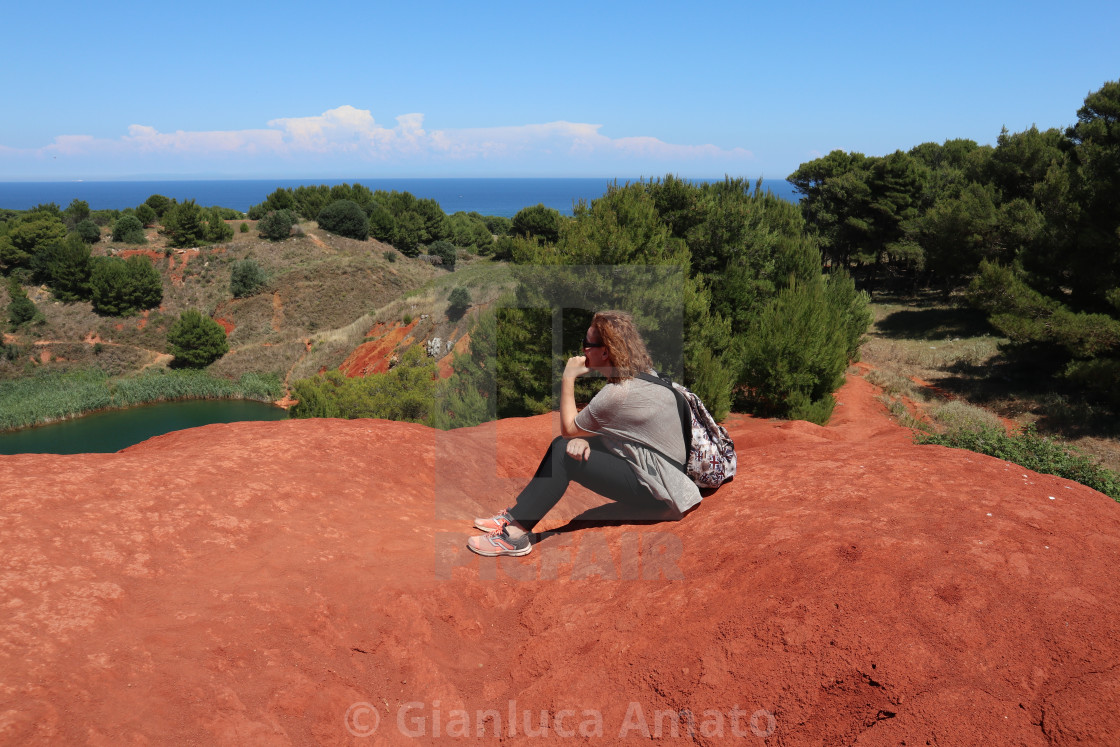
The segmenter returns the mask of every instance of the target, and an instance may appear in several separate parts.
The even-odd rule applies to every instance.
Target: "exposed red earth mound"
[[[338,368],[347,376],[351,378],[386,372],[390,369],[390,359],[398,346],[411,340],[410,335],[419,321],[415,320],[406,325],[396,322],[378,323],[365,335],[369,339],[358,346]]]
[[[347,376],[352,378],[387,372],[391,366],[393,357],[401,350],[416,342],[412,334],[418,324],[418,320],[405,325],[398,322],[378,322],[366,335],[367,339],[356,348],[338,368]],[[470,340],[469,335],[461,333],[458,328],[454,332],[459,335],[451,351],[437,360],[437,371],[440,378],[448,378],[454,373],[451,365],[454,355],[468,353]]]
[[[463,548],[472,517],[503,507],[527,478],[556,426],[550,415],[449,432],[384,421],[309,420],[216,425],[169,434],[112,455],[1,457],[0,744],[423,744],[483,736],[486,743],[534,744],[543,723],[550,738],[611,744],[655,737],[711,745],[742,736],[748,743],[778,745],[1015,745],[1120,744],[1120,505],[1085,487],[965,451],[911,444],[907,432],[889,422],[870,385],[856,377],[845,386],[830,427],[731,417],[742,472],[679,523],[570,522],[603,501],[579,488],[569,492],[531,556],[498,561],[476,558]]]
[[[451,351],[437,361],[437,368],[439,377],[444,379],[449,378],[455,373],[452,367],[452,362],[456,354],[469,355],[470,351],[470,338],[469,334],[463,334],[454,344]]]

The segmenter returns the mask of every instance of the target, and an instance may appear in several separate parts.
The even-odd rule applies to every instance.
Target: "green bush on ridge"
[[[362,241],[366,240],[369,235],[369,228],[368,217],[360,205],[350,200],[343,199],[332,202],[322,209],[319,213],[317,219],[320,228],[340,236]]]
[[[231,272],[230,291],[235,298],[240,298],[252,295],[265,283],[266,279],[264,272],[256,261],[251,259],[245,259],[234,263]]]
[[[288,238],[291,233],[292,227],[297,221],[289,210],[279,210],[269,212],[259,220],[257,228],[260,236],[271,241],[278,241]]]
[[[938,445],[964,449],[1009,461],[1036,472],[1054,475],[1080,483],[1120,502],[1120,476],[1103,467],[1071,447],[1056,440],[1039,435],[1032,423],[1018,433],[1009,434],[1002,428],[991,427],[974,430],[959,430],[945,434],[921,434],[916,437],[916,443]]]

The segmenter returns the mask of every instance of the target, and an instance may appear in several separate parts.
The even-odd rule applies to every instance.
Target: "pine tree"
[[[8,314],[11,325],[14,329],[33,320],[39,312],[15,277],[9,277],[8,282],[8,290],[10,299],[8,307]]]
[[[204,367],[229,351],[225,330],[218,323],[194,309],[189,309],[181,314],[179,319],[172,325],[167,334],[169,350],[175,357],[175,364],[194,367]]]

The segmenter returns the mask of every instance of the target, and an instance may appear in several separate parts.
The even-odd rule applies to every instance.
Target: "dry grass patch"
[[[1020,425],[1035,424],[1041,433],[1058,436],[1098,458],[1109,469],[1120,470],[1120,422],[1110,409],[1088,401],[1076,391],[1059,391],[1062,383],[1053,378],[1053,362],[1016,357],[1003,348],[1009,341],[989,326],[983,315],[967,307],[963,297],[920,293],[913,297],[883,297],[881,302],[873,304],[874,320],[860,357],[875,368],[866,377],[884,390],[883,400],[902,423],[915,428],[903,406],[892,401],[904,397],[918,404],[931,419],[935,429],[946,434],[1002,426],[1005,418]],[[937,391],[913,383],[913,377],[932,384]]]

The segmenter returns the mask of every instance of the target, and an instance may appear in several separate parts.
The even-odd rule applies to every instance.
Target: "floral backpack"
[[[660,455],[679,467],[700,488],[716,488],[736,474],[737,460],[733,441],[725,428],[717,423],[698,396],[680,384],[654,374],[638,374],[637,378],[669,388],[676,397],[687,454],[687,463],[683,465],[657,450]]]

